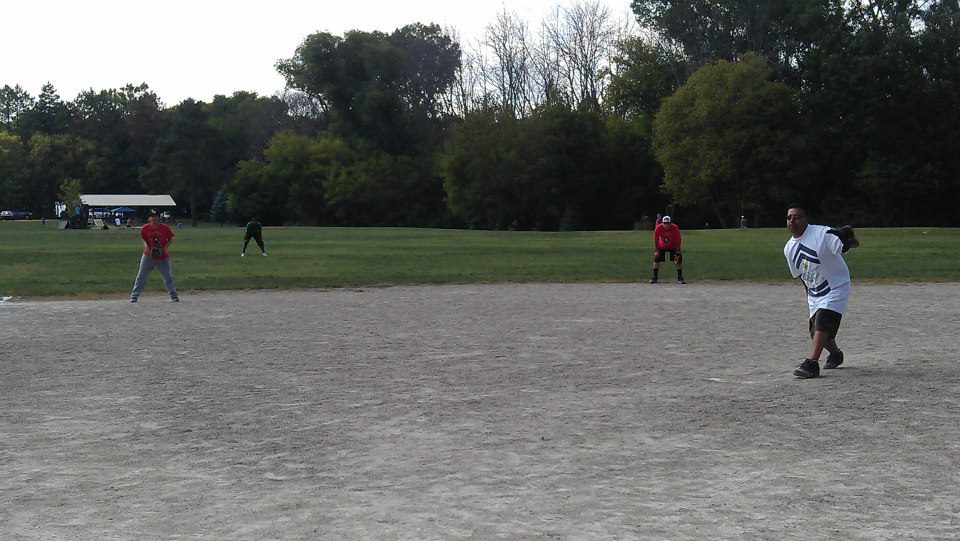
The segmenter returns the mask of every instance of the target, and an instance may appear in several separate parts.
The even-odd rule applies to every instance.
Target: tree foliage
[[[241,220],[257,215],[266,224],[280,224],[291,222],[313,225],[331,225],[330,214],[327,208],[324,184],[330,176],[339,176],[343,168],[348,167],[354,159],[344,140],[331,136],[310,137],[284,132],[272,138],[262,159],[241,161],[238,174],[231,188],[238,204],[237,213]]]
[[[687,65],[684,59],[675,51],[669,49],[658,43],[651,43],[639,37],[633,37],[620,42],[617,54],[612,57],[615,74],[612,79],[606,96],[605,107],[611,113],[623,117],[654,117],[659,109],[662,101],[676,91],[687,77]]]
[[[958,9],[956,1],[927,3],[925,10],[915,1],[879,1],[855,5],[843,15],[842,24],[825,36],[827,47],[810,52],[805,63],[804,103],[818,144],[810,159],[822,164],[823,175],[817,182],[825,196],[818,206],[829,215],[844,207],[859,223],[898,225],[913,223],[921,216],[925,223],[945,225],[960,197],[956,180],[958,144],[958,108],[943,106],[960,100]],[[849,208],[845,200],[852,198],[874,202]]]
[[[868,2],[843,2],[839,0],[814,0],[787,4],[774,2],[746,3],[736,0],[716,2],[682,2],[675,0],[636,0],[631,4],[640,22],[652,31],[648,42],[667,45],[681,54],[693,69],[720,60],[739,62],[752,52],[768,61],[774,80],[787,84],[798,93],[804,135],[795,136],[805,147],[803,195],[809,210],[826,218],[875,225],[916,223],[920,216],[927,223],[945,224],[960,196],[956,180],[956,108],[942,105],[958,101],[958,3],[954,0],[872,0]],[[627,50],[629,65],[644,67],[649,74],[668,65],[657,58]],[[631,84],[644,78],[634,77],[613,83],[629,90],[647,87]],[[792,190],[783,190],[777,201],[785,202]]]
[[[83,194],[82,186],[79,180],[75,178],[68,178],[60,185],[58,193],[59,201],[65,204],[65,211],[69,217],[74,217],[76,214],[76,209],[80,207],[81,203],[81,197]]]
[[[486,229],[506,229],[516,227],[524,222],[525,210],[530,204],[530,195],[525,188],[524,161],[521,146],[521,137],[518,121],[511,111],[498,107],[484,109],[471,113],[455,128],[443,160],[444,168],[444,185],[450,209],[454,215],[465,222],[468,227]]]
[[[19,137],[4,131],[0,131],[0,201],[10,207],[23,208],[30,208],[24,196],[24,187],[27,186],[28,158],[23,144]]]
[[[455,31],[417,22],[389,32],[314,33],[276,67],[289,83],[285,93],[267,98],[245,91],[166,106],[146,84],[85,91],[65,101],[50,82],[34,97],[17,84],[0,87],[0,207],[22,207],[38,216],[49,212],[65,179],[75,179],[84,192],[169,193],[197,219],[223,215],[224,205],[241,221],[255,214],[271,224],[461,226],[501,229],[569,229],[624,228],[669,206],[686,227],[717,221],[727,224],[745,210],[754,225],[781,225],[782,205],[798,200],[822,220],[867,225],[956,225],[960,162],[960,94],[960,10],[957,0],[801,0],[797,2],[726,0],[632,0],[637,25],[631,30],[594,0],[570,0],[537,25],[503,10],[481,39],[463,48]]]
[[[224,180],[223,156],[224,142],[208,121],[208,116],[201,103],[188,99],[169,111],[166,129],[156,144],[149,168],[144,171],[140,178],[141,185],[150,193],[170,193],[189,207],[194,227],[201,212],[205,212],[215,193]]]
[[[305,39],[292,58],[279,62],[277,68],[286,78],[289,86],[306,92],[324,104],[332,117],[334,133],[342,136],[355,137],[368,141],[381,151],[407,155],[428,153],[441,142],[444,120],[441,114],[443,98],[451,88],[460,60],[459,46],[436,25],[412,24],[390,33],[351,31],[340,37],[325,33],[312,34]]]
[[[18,118],[21,113],[30,109],[34,106],[34,98],[26,91],[18,85],[11,87],[5,84],[0,90],[0,130],[11,131],[14,125],[14,121]]]
[[[797,80],[794,76],[805,54],[815,42],[817,32],[830,22],[839,7],[835,0],[800,0],[787,2],[777,0],[632,0],[631,6],[640,24],[654,32],[667,45],[681,52],[694,69],[717,60],[735,61],[747,53],[752,53],[766,60],[780,79]]]
[[[784,84],[771,81],[772,71],[761,58],[748,53],[741,62],[718,61],[695,72],[675,94],[664,101],[655,121],[654,149],[664,169],[664,187],[677,202],[683,204],[707,203],[722,225],[733,224],[745,209],[760,206],[794,181],[803,156],[801,142],[804,134],[800,127],[799,107],[793,90]]]
[[[214,198],[211,208],[209,217],[211,222],[218,223],[222,226],[227,222],[231,220],[232,212],[228,204],[228,195],[223,191],[219,191]]]
[[[588,109],[574,110],[558,105],[540,107],[529,117],[519,120],[506,108],[489,108],[470,114],[455,130],[443,160],[445,187],[451,212],[470,227],[490,229],[593,229],[630,227],[644,212],[654,212],[662,204],[656,190],[657,168],[650,157],[649,130],[643,126],[618,119],[606,119],[601,113]],[[631,167],[641,162],[645,168]]]

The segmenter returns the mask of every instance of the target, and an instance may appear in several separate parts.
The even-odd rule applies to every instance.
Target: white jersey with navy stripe
[[[828,309],[842,314],[846,313],[850,287],[850,279],[849,270],[842,256],[842,243],[836,235],[826,233],[830,227],[819,225],[808,225],[801,238],[790,238],[784,248],[784,253],[793,278],[801,278],[806,287],[811,318],[818,309]]]

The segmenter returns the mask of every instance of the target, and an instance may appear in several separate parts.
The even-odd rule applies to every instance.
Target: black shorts
[[[842,319],[842,314],[828,309],[818,309],[809,321],[809,332],[812,339],[816,331],[820,331],[828,333],[830,339],[835,339]]]
[[[675,250],[669,250],[661,249],[657,250],[657,254],[655,257],[655,262],[662,262],[666,261],[664,258],[665,254],[668,253],[670,254],[670,261],[674,261],[676,257],[680,252],[679,250],[673,251]]]
[[[254,239],[258,242],[262,242],[262,233],[258,232],[259,233],[247,234],[246,234],[244,239],[245,241],[249,241],[250,239]]]

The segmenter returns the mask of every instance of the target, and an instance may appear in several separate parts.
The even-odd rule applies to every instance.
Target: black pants
[[[262,239],[262,233],[258,233],[251,235],[245,235],[244,243],[242,251],[245,252],[247,248],[249,242],[252,237],[262,252],[266,252],[265,251],[264,243]]]

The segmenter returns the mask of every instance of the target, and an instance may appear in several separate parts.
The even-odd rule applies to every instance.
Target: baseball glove
[[[151,249],[151,257],[156,258],[158,258],[162,256],[163,252],[162,248],[156,247],[155,247]]]
[[[827,231],[828,233],[836,235],[840,240],[842,244],[842,253],[845,253],[850,250],[859,246],[859,242],[855,235],[853,228],[849,225],[838,228],[832,228]]]

